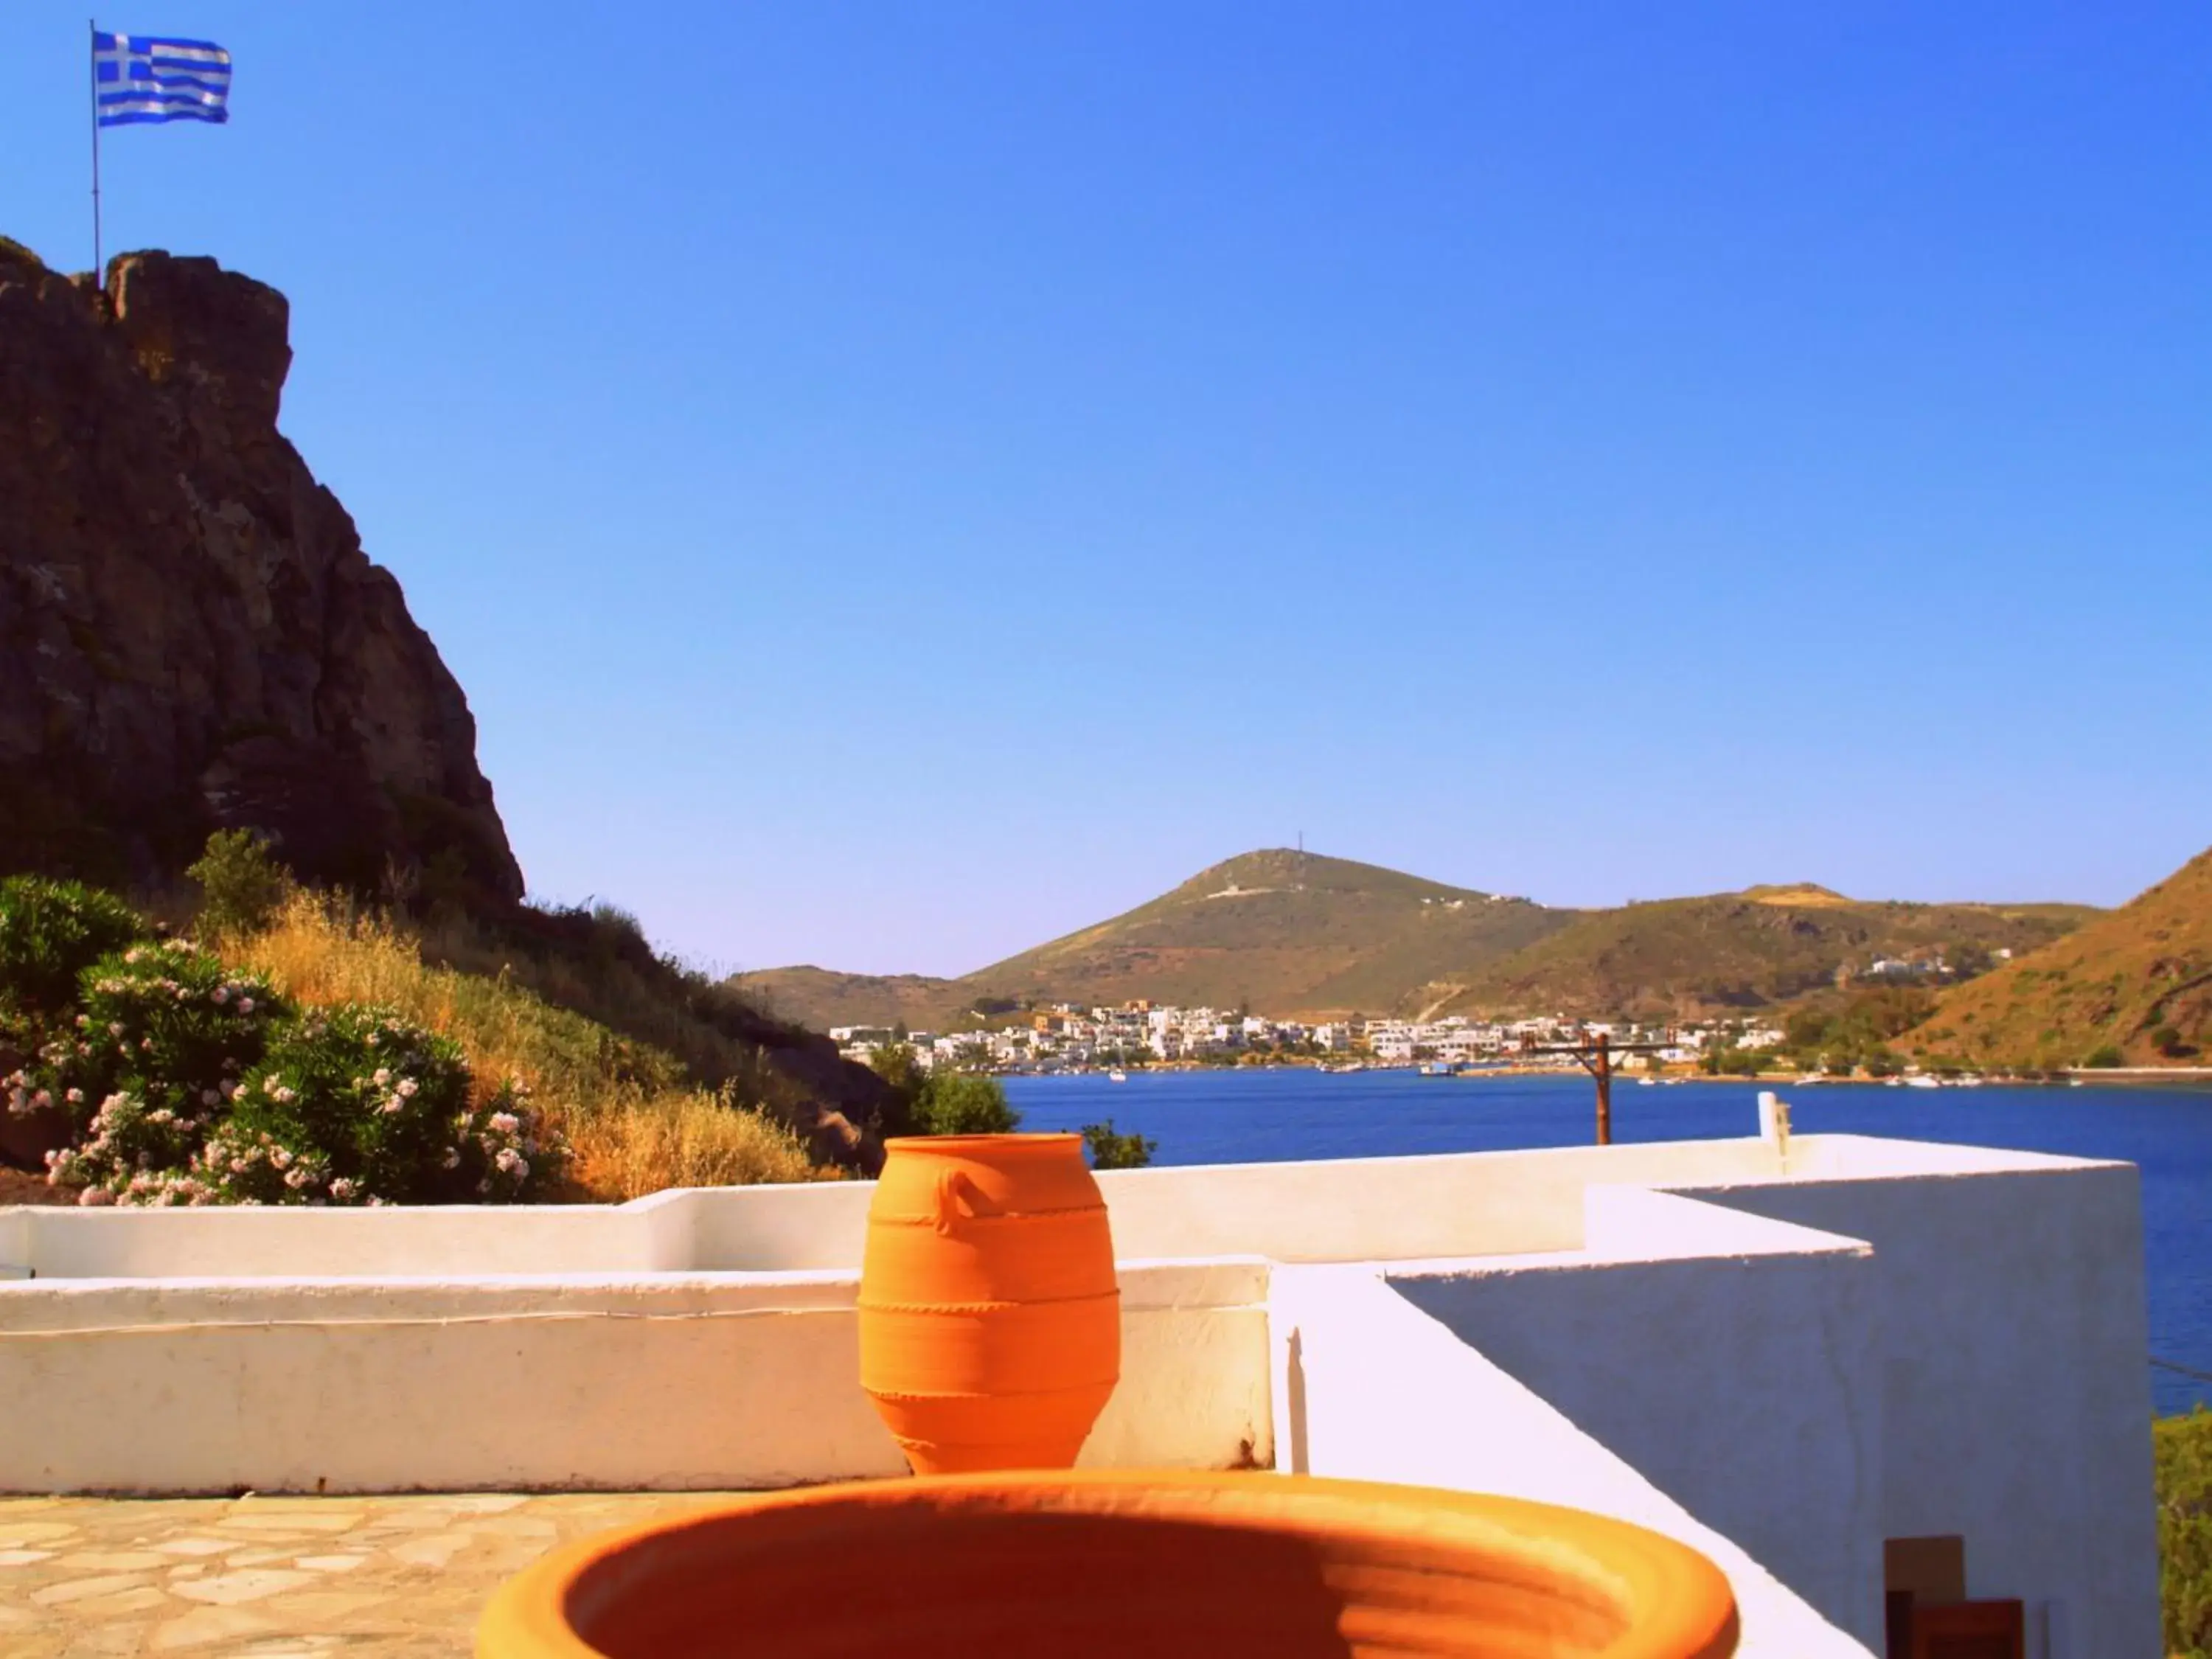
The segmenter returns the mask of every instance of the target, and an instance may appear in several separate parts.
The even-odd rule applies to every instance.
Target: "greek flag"
[[[221,124],[228,121],[227,101],[232,76],[230,53],[210,42],[94,32],[93,43],[97,123],[100,127],[187,119]]]

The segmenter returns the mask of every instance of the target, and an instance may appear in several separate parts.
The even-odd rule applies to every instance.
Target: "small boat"
[[[1119,1084],[1127,1082],[1127,1073],[1124,1071],[1117,1068],[1109,1071],[1108,1074],[1109,1082]]]
[[[1657,1086],[1657,1079],[1647,1076],[1638,1079],[1638,1086]]]
[[[1910,1076],[1905,1079],[1905,1086],[1917,1089],[1935,1089],[1942,1086],[1939,1080],[1934,1077],[1923,1074]]]
[[[1419,1074],[1425,1077],[1451,1077],[1455,1073],[1453,1063],[1442,1061],[1423,1062],[1419,1067]]]

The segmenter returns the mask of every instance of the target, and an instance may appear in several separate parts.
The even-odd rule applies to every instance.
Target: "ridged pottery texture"
[[[1106,1209],[1075,1133],[894,1138],[871,1206],[859,1299],[860,1382],[918,1474],[1070,1467],[1119,1378],[1120,1304]]]
[[[1267,1474],[1088,1472],[866,1482],[775,1493],[588,1540],[546,1558],[498,1591],[478,1628],[478,1659],[694,1659],[742,1653],[748,1659],[859,1659],[859,1656],[989,1656],[991,1659],[1340,1659],[1346,1656],[1481,1659],[1728,1659],[1737,1647],[1737,1613],[1727,1579],[1686,1545],[1626,1522],[1550,1505],[1455,1492]]]

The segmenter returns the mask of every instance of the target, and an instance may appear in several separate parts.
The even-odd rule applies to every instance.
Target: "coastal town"
[[[854,1025],[832,1027],[830,1035],[845,1057],[866,1063],[888,1047],[904,1045],[921,1066],[1036,1073],[1169,1064],[1310,1063],[1345,1066],[1425,1066],[1440,1068],[1549,1061],[1547,1049],[1607,1039],[1614,1045],[1658,1045],[1642,1052],[1658,1065],[1695,1066],[1711,1049],[1756,1052],[1780,1046],[1786,1034],[1780,1028],[1740,1021],[1662,1026],[1543,1017],[1497,1023],[1457,1016],[1426,1021],[1356,1016],[1310,1024],[1207,1007],[1186,1008],[1139,1000],[1115,1006],[1081,1007],[1063,1003],[1000,1016],[979,1029],[951,1033]]]

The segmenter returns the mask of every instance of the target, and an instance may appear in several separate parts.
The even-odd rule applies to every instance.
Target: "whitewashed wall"
[[[1970,1595],[2022,1599],[2052,1634],[2051,1659],[2148,1659],[2160,1652],[2146,1306],[2138,1181],[2133,1166],[1936,1148],[1952,1173],[1747,1186],[1698,1194],[1755,1213],[1863,1238],[1872,1244],[1883,1379],[1881,1531],[1886,1537],[1958,1534],[1965,1539]],[[1842,1167],[1911,1169],[1898,1143],[1838,1144]],[[1975,1173],[2009,1161],[2016,1171],[1991,1177]]]
[[[903,1461],[858,1386],[856,1284],[850,1273],[781,1275],[526,1276],[469,1281],[313,1280],[87,1282],[21,1299],[0,1338],[0,1491],[297,1492],[601,1487],[623,1489],[757,1487],[903,1472]],[[1085,1450],[1085,1463],[1205,1468],[1270,1462],[1273,1449],[1263,1263],[1123,1264],[1124,1378]]]
[[[1525,1498],[1613,1516],[1680,1539],[1711,1558],[1729,1578],[1741,1619],[1741,1659],[1864,1659],[1878,1650],[1832,1624],[1737,1540],[1686,1509],[1564,1413],[1406,1299],[1372,1269],[1328,1267],[1277,1270],[1278,1407],[1284,1464],[1297,1472],[1444,1486]]]
[[[1705,1522],[1738,1543],[1828,1620],[1873,1647],[1882,1641],[1880,1377],[1872,1253],[1858,1241],[1776,1223],[1678,1196],[1633,1189],[1593,1188],[1588,1254],[1394,1268],[1390,1285]]]

